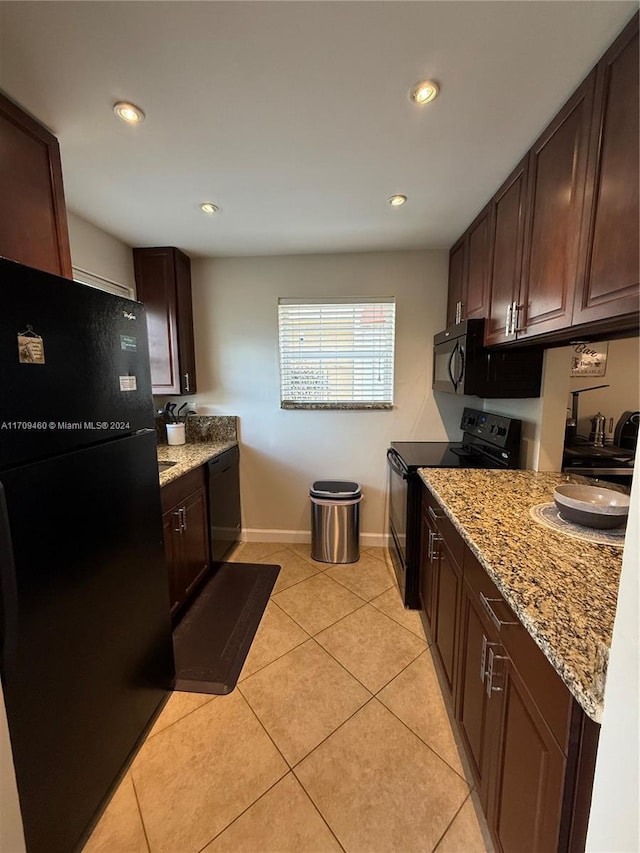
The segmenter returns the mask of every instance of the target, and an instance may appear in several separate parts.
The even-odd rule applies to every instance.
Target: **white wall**
[[[624,411],[640,411],[640,338],[634,337],[610,341],[608,345],[608,355],[605,375],[600,377],[570,377],[569,390],[573,391],[605,384],[610,387],[584,393],[579,396],[578,434],[588,437],[591,428],[590,419],[599,411],[607,417],[607,429],[609,425],[609,419],[613,418],[614,429],[617,422]],[[606,440],[613,440],[613,435],[608,432]],[[566,405],[571,407],[571,398],[569,394]],[[597,349],[603,344],[594,344],[592,348]],[[568,348],[572,354],[574,348]]]
[[[250,538],[285,537],[284,531],[297,531],[298,540],[309,531],[309,487],[316,478],[352,479],[362,484],[364,496],[361,519],[362,542],[380,543],[386,527],[386,449],[391,440],[445,440],[459,437],[458,425],[464,402],[441,394],[436,406],[431,390],[432,338],[445,325],[448,253],[444,251],[401,252],[193,260],[192,275],[199,406],[210,405],[210,412],[239,415],[240,423],[243,523]],[[277,325],[277,297],[306,297],[334,295],[395,296],[397,305],[395,408],[391,411],[294,411],[280,409]]]
[[[135,283],[132,252],[130,247],[86,220],[68,211],[68,223],[72,265],[116,283],[131,287],[135,294]]]
[[[586,393],[579,398],[579,434],[589,437],[590,417],[600,411],[607,416],[607,428],[612,417],[614,426],[624,410],[636,411],[640,409],[640,391],[639,370],[640,360],[639,337],[609,341],[607,371],[604,377],[571,377],[570,372],[573,347],[567,346],[547,350],[544,355],[542,387],[540,399],[509,400],[484,400],[482,408],[489,411],[523,419],[523,446],[522,463],[524,467],[548,471],[559,470],[561,466],[567,410],[572,401],[570,391],[608,383],[608,388]],[[613,433],[607,433],[607,440],[613,440]]]
[[[632,487],[629,523],[625,540],[622,571],[606,685],[603,719],[598,751],[592,803],[586,847],[588,851],[602,853],[629,853],[640,850],[640,830],[638,817],[640,742],[639,624],[640,512],[640,480],[636,477]],[[640,455],[636,455],[636,464],[640,463]]]

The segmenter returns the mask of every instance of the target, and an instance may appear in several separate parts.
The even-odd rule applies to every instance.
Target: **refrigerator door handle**
[[[15,641],[17,636],[18,602],[16,576],[7,504],[4,487],[0,480],[0,631],[0,668],[5,674],[15,657],[16,650]]]

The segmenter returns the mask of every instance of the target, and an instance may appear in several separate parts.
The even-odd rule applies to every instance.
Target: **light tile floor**
[[[173,693],[85,847],[84,853],[348,853],[481,853],[492,850],[484,821],[477,810],[477,797],[460,758],[418,613],[403,609],[386,551],[365,547],[357,564],[329,565],[312,561],[309,546],[244,542],[234,553],[232,560],[280,564],[282,569],[235,690],[228,696]]]

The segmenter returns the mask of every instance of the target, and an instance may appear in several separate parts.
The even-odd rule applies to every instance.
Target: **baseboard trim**
[[[299,544],[311,543],[311,530],[303,530],[263,529],[243,528],[241,536],[242,541],[249,542],[270,542]],[[389,547],[389,534],[362,533],[360,535],[360,546],[365,547]]]

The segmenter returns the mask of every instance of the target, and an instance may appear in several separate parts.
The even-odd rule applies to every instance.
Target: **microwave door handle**
[[[388,463],[391,469],[400,477],[405,480],[407,479],[407,472],[400,467],[399,468],[396,452],[390,447],[387,451],[387,457]]]
[[[457,341],[451,352],[448,363],[448,371],[451,382],[455,390],[457,391],[457,384],[456,380],[453,375],[452,367],[452,363],[456,353],[458,346]]]
[[[465,366],[465,359],[464,348],[458,344],[458,350],[460,362],[460,368],[456,383],[456,388],[460,385],[462,381],[464,376]]]

